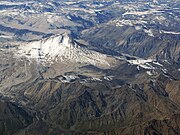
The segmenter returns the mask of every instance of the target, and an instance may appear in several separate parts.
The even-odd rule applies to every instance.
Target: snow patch
[[[119,19],[111,21],[110,20],[109,24],[112,24],[116,26],[117,27],[121,27],[125,25],[126,26],[139,26],[140,25],[145,26],[143,25],[147,24],[147,22],[142,20],[131,20],[127,19],[117,20]]]
[[[114,76],[104,76],[104,79],[109,81],[113,79]]]
[[[1,35],[0,34],[0,38],[11,39],[13,38],[13,36]]]
[[[163,67],[163,65],[158,62],[153,61],[155,62],[152,63],[160,66]]]
[[[94,81],[103,81],[101,79],[96,77],[92,77],[91,80]]]
[[[180,35],[180,32],[176,32],[170,31],[160,30],[160,33],[169,34],[176,35]]]
[[[152,71],[147,71],[146,73],[151,76],[154,75],[150,72]]]
[[[148,29],[144,29],[144,32],[148,34],[149,36],[154,37],[154,35],[152,29],[146,30]]]
[[[64,75],[58,78],[61,82],[67,83],[77,80],[75,79],[79,79],[79,77],[75,75]]]
[[[149,9],[151,10],[143,11],[137,11],[125,12],[123,15],[123,16],[128,15],[136,15],[140,16],[144,15],[151,14],[159,12],[163,12],[161,11],[159,11],[155,9]]]
[[[143,28],[140,26],[135,26],[133,27],[137,30],[141,30]]]
[[[148,60],[142,59],[138,59],[134,60],[128,60],[126,61],[133,65],[137,65],[137,69],[139,70],[139,67],[146,69],[155,69],[150,63],[154,61],[151,59],[146,59]]]

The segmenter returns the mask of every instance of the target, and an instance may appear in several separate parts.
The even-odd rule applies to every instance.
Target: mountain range
[[[80,135],[165,135],[180,135],[180,23],[180,0],[169,0],[165,1],[161,0],[95,0],[64,0],[60,1],[56,0],[1,0],[0,3],[0,111],[0,135],[7,135]]]

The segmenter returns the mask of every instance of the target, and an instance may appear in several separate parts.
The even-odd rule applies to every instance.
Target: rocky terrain
[[[79,0],[75,1],[65,0],[60,1],[56,0],[1,0],[0,3],[0,106],[0,135],[62,135],[84,134],[91,135],[180,135],[180,28],[180,15],[179,10],[180,2],[177,0],[166,1],[160,0],[121,0],[117,1],[111,0],[102,1],[98,0]]]

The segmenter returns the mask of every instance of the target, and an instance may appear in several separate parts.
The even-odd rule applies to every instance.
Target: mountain
[[[33,123],[14,134],[21,134],[25,132],[28,134],[53,134],[64,133],[71,134],[75,133],[98,134],[112,132],[111,134],[115,133],[132,134],[136,134],[133,129],[125,128],[142,125],[141,129],[137,130],[138,133],[143,132],[148,129],[147,133],[155,130],[148,126],[154,119],[159,121],[168,119],[179,113],[179,101],[178,97],[180,82],[178,64],[170,63],[166,61],[159,61],[151,59],[144,59],[128,55],[122,54],[118,57],[105,54],[89,49],[89,47],[74,40],[68,34],[61,34],[37,41],[33,41],[20,44],[16,43],[15,47],[6,48],[2,50],[2,54],[6,53],[4,57],[8,59],[1,62],[1,88],[2,98],[8,101],[12,101],[24,107],[29,111],[36,114]],[[94,56],[104,62],[101,63],[92,61]],[[157,129],[159,133],[164,133],[165,129]],[[174,131],[174,124],[170,129]],[[167,125],[158,125],[162,127]],[[42,55],[38,55],[40,51]],[[42,132],[38,131],[42,128]]]
[[[63,62],[64,61],[69,61],[82,63],[86,63],[94,65],[98,64],[101,65],[108,66],[109,64],[107,60],[105,59],[108,59],[108,56],[98,53],[97,52],[88,50],[85,46],[79,45],[78,44],[78,43],[74,41],[65,33],[63,34],[54,36],[44,40],[36,41],[28,43],[24,45],[20,45],[17,52],[17,57],[21,57],[24,56],[28,58],[29,59],[35,59],[40,61],[51,62],[55,61],[55,60]]]
[[[118,52],[119,53],[125,53],[131,55],[137,56],[143,58],[163,59],[166,60],[171,61],[175,61],[179,63],[180,57],[179,50],[180,52],[179,34],[172,34],[158,33],[157,34],[155,30],[156,35],[155,37],[149,36],[150,35],[142,30],[144,29],[136,30],[133,25],[133,27],[129,27],[125,26],[119,27],[113,25],[115,24],[104,24],[101,26],[99,26],[91,29],[87,31],[83,32],[83,38],[92,44],[93,46],[98,47],[98,51],[101,48],[105,48],[109,50],[109,52],[114,51]],[[101,49],[101,52],[105,51]]]
[[[180,107],[179,93],[180,89],[180,59],[179,0],[123,0],[119,1],[109,0],[104,1],[96,0],[78,0],[74,1],[66,0],[1,0],[0,3],[0,98],[0,134],[5,135],[58,135],[65,134],[69,135],[76,134],[99,135],[103,134],[112,135],[179,135],[180,131],[179,125]]]

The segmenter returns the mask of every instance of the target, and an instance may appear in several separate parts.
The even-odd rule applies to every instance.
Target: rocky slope
[[[32,123],[33,121],[33,115],[30,114],[20,107],[19,108],[16,104],[8,102],[2,102],[1,100],[0,105],[0,134],[3,135],[9,135],[26,127]]]
[[[101,135],[179,135],[180,131],[179,125],[180,111],[180,74],[179,13],[179,0],[170,1],[154,0],[123,0],[119,1],[109,0],[104,1],[84,0],[71,1],[43,0],[1,0],[0,3],[0,106],[0,134],[6,135],[58,135],[65,134],[69,135],[76,134]]]
[[[47,134],[54,134],[65,133],[69,134],[74,133],[81,134],[79,133],[90,134],[114,134],[133,135],[138,134],[142,135],[165,134],[173,134],[177,135],[179,130],[178,126],[179,112],[180,110],[179,105],[179,101],[174,97],[174,93],[169,92],[170,87],[176,91],[179,91],[179,87],[176,87],[173,83],[179,84],[179,81],[171,80],[164,76],[159,76],[155,82],[149,81],[139,84],[130,85],[126,84],[122,84],[121,86],[111,87],[107,84],[98,82],[81,84],[78,82],[62,84],[61,82],[56,82],[54,81],[41,83],[41,89],[37,90],[36,84],[28,90],[28,95],[24,95],[35,101],[31,104],[34,106],[33,109],[37,108],[39,112],[39,121],[16,134],[20,134],[26,131],[28,134],[43,134],[45,130]],[[38,129],[39,125],[43,129],[41,133]],[[41,96],[40,92],[48,92],[42,96]],[[47,91],[51,86],[51,91]],[[178,94],[176,94],[177,98]]]
[[[31,112],[34,120],[28,123],[15,133],[16,130],[11,131],[18,135],[23,133],[36,135],[43,134],[62,134],[60,133],[71,134],[75,133],[94,134],[152,134],[156,132],[160,134],[166,132],[166,126],[171,125],[170,129],[172,133],[176,134],[176,125],[171,124],[171,120],[168,124],[161,124],[161,121],[166,121],[180,112],[178,95],[179,97],[180,75],[178,63],[170,63],[164,60],[144,59],[138,57],[122,54],[117,57],[97,52],[82,44],[74,40],[66,34],[54,36],[37,41],[33,41],[19,44],[15,41],[14,46],[1,49],[1,56],[3,56],[1,63],[1,87],[2,100],[14,102],[23,107],[26,111]],[[157,130],[150,126],[152,122],[157,123]],[[99,58],[100,64],[93,61],[94,58]],[[138,126],[142,126],[137,130],[133,129]],[[26,121],[28,117],[22,116]],[[16,110],[19,111],[21,107]],[[17,114],[18,117],[22,115]],[[39,131],[40,128],[43,132]]]
[[[158,32],[156,28],[151,30],[155,35],[150,36],[148,35],[153,33],[147,33],[147,31],[144,31],[142,27],[137,25],[138,26],[118,26],[117,27],[115,23],[111,23],[109,24],[103,24],[90,29],[85,31],[82,33],[82,37],[90,43],[95,48],[99,48],[95,50],[99,50],[102,52],[107,49],[109,53],[116,52],[121,53],[125,53],[131,55],[137,56],[143,58],[147,58],[162,59],[170,61],[175,61],[179,63],[180,57],[180,53],[179,55],[180,49],[180,34],[162,33]],[[135,27],[140,27],[140,29],[136,30],[138,29]]]

